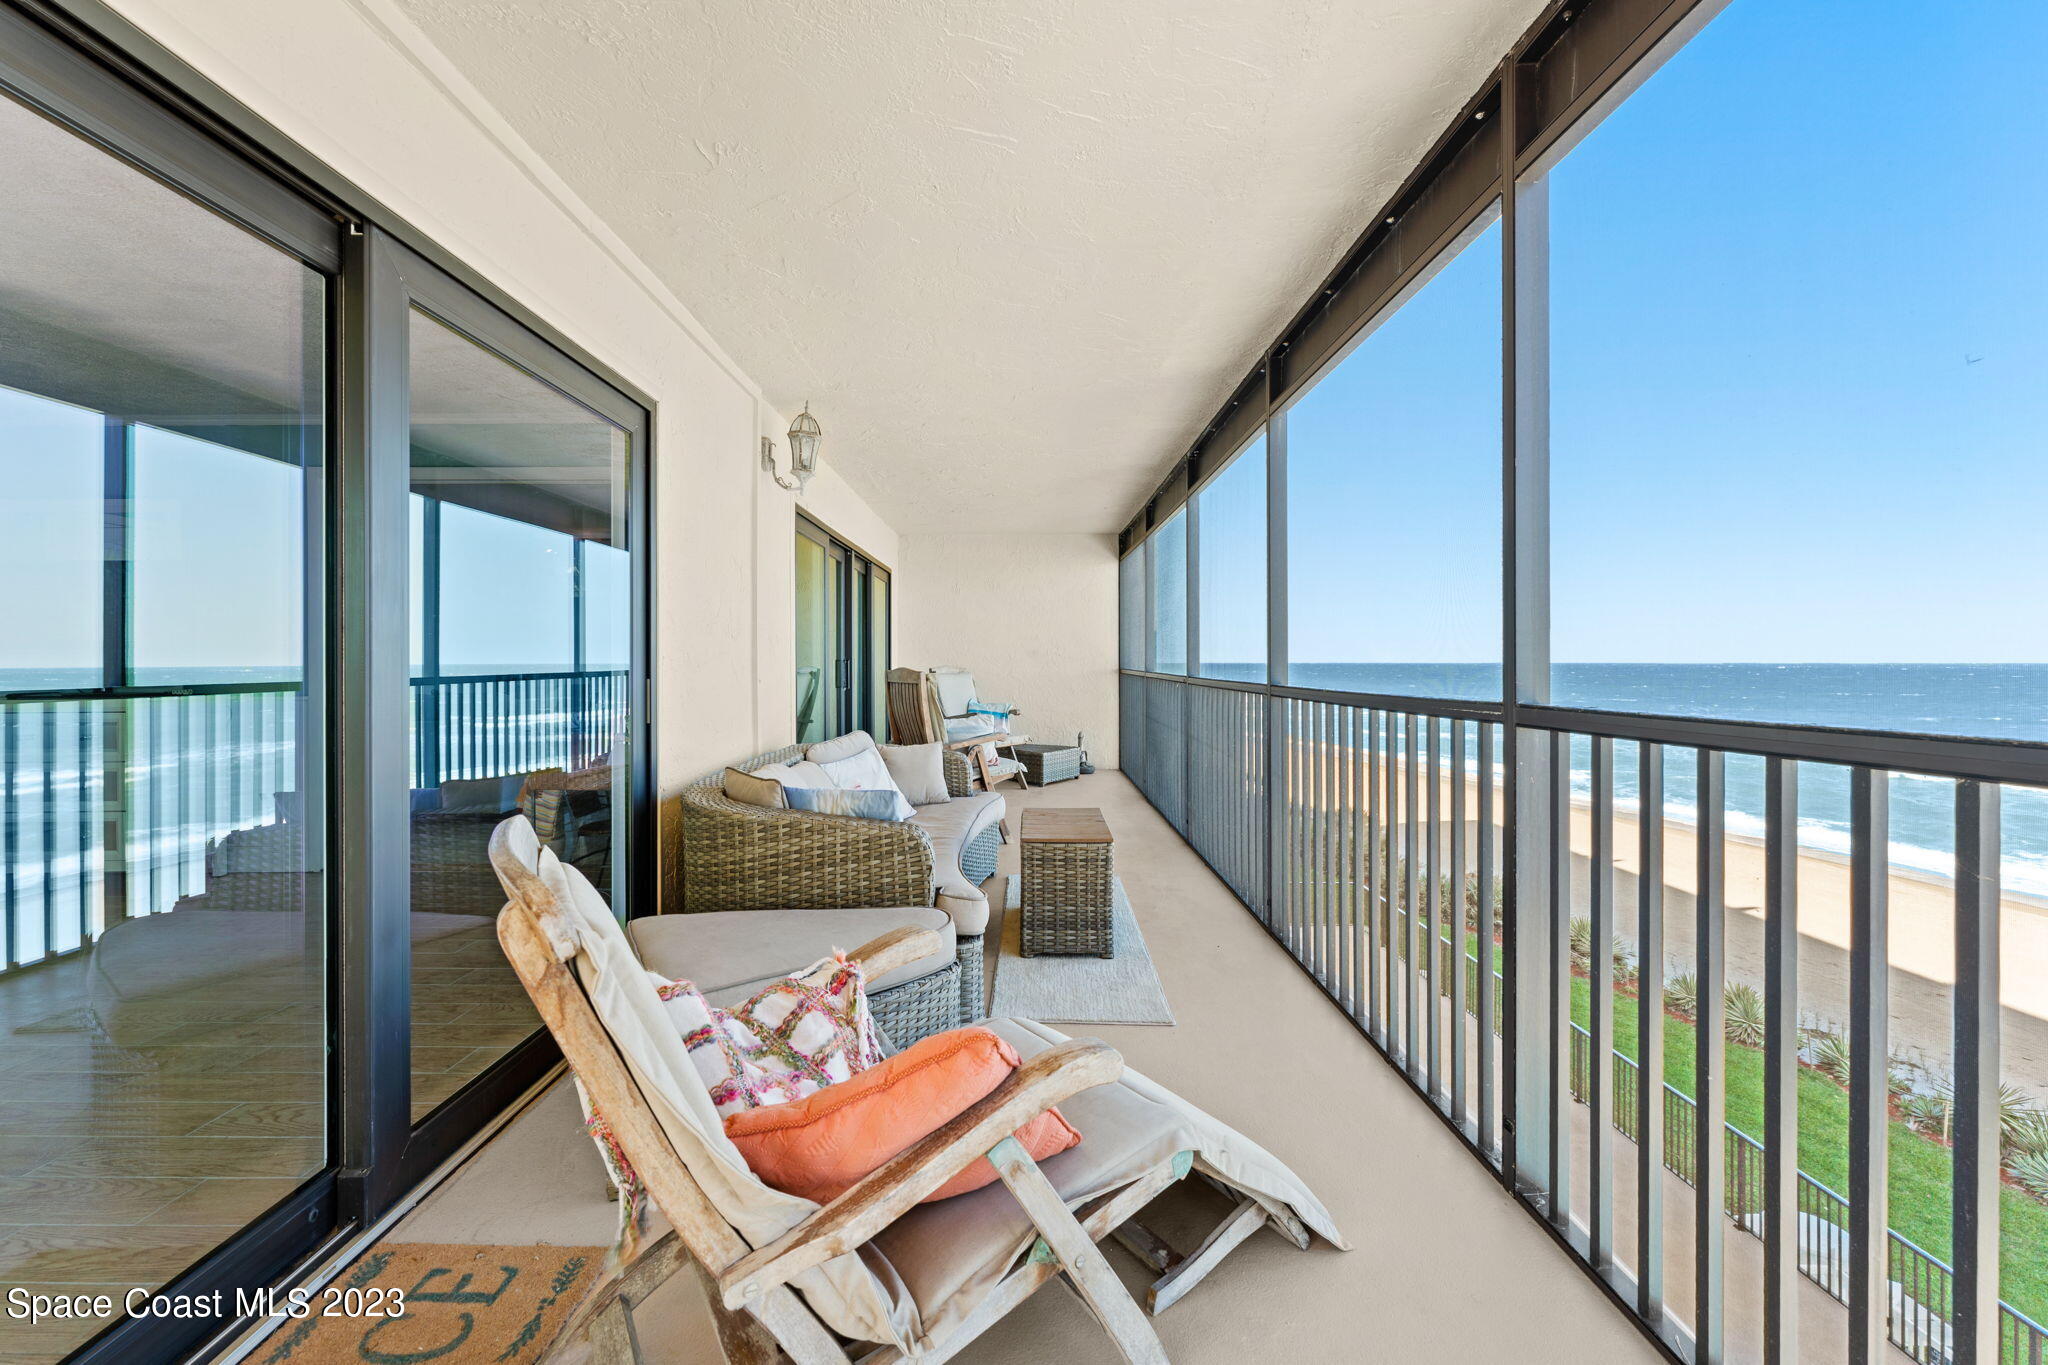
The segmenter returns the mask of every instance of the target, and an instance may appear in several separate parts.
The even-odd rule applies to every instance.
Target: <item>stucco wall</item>
[[[898,595],[902,605],[895,634],[896,663],[916,667],[950,664],[970,668],[986,697],[1023,708],[1020,726],[1037,742],[1068,742],[1083,732],[1092,760],[1101,768],[1115,767],[1118,736],[1117,657],[1117,560],[1114,536],[1091,534],[908,534],[902,535]]]
[[[665,837],[672,837],[673,791],[703,769],[788,741],[793,725],[793,538],[797,500],[760,470],[759,438],[771,434],[782,448],[790,414],[776,410],[686,309],[386,0],[208,0],[114,0],[124,16],[634,383],[655,400],[658,788],[662,791]],[[830,470],[832,414],[821,410],[826,466],[805,498],[817,515],[887,563],[900,555],[894,531]]]

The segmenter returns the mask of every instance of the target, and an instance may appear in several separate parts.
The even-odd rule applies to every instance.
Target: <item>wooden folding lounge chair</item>
[[[559,1346],[587,1337],[599,1362],[642,1361],[632,1310],[679,1269],[701,1279],[728,1360],[767,1363],[786,1356],[801,1365],[946,1361],[1052,1277],[1063,1274],[1129,1362],[1164,1362],[1160,1340],[1095,1244],[1114,1232],[1162,1275],[1148,1296],[1156,1313],[1188,1290],[1235,1246],[1268,1224],[1305,1249],[1313,1233],[1343,1245],[1317,1200],[1270,1155],[1123,1067],[1118,1053],[1102,1043],[1071,1040],[1021,1021],[997,1021],[1033,1055],[989,1096],[824,1206],[770,1189],[755,1178],[731,1143],[610,908],[516,816],[495,830],[490,856],[511,897],[497,923],[505,951],[588,1096],[673,1231],[641,1247],[593,1289],[558,1339]],[[1236,1208],[1194,1254],[1180,1258],[1130,1220],[1159,1193],[1193,1171],[1239,1199]],[[1057,1103],[1083,1134],[1081,1145],[1039,1166],[1011,1136],[1018,1127]],[[855,951],[871,976],[930,952],[931,930],[905,927]],[[918,1203],[958,1171],[986,1156],[1000,1182],[935,1205]]]
[[[947,749],[962,753],[970,762],[984,789],[992,792],[999,781],[1014,777],[1027,790],[1030,784],[1022,763],[1013,757],[993,757],[994,752],[1023,741],[1024,736],[1010,734],[1006,724],[967,737],[950,736],[947,721],[962,718],[948,713],[935,676],[942,673],[965,678],[967,690],[972,691],[972,677],[957,669],[920,670],[900,667],[887,673],[889,723],[892,743],[902,744],[944,743]]]

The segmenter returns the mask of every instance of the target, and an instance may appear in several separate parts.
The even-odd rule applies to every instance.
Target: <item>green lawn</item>
[[[1947,1147],[1903,1124],[1890,1123],[1890,1226],[1925,1250],[1947,1261],[1950,1247],[1950,1154]],[[2002,1245],[2001,1298],[2039,1322],[2048,1314],[2048,1207],[2009,1185],[2001,1190]],[[1848,1142],[1849,1102],[1847,1092],[1826,1075],[1802,1066],[1799,1077],[1799,1166],[1809,1177],[1844,1195],[1848,1193]],[[1727,1122],[1755,1138],[1763,1133],[1763,1055],[1757,1048],[1726,1042]],[[1665,1015],[1665,1081],[1684,1094],[1693,1094],[1696,1030],[1689,1022]],[[1638,1059],[1635,1000],[1617,992],[1614,1016],[1616,1050],[1632,1060]],[[1589,1023],[1590,982],[1573,979],[1573,1018],[1583,1027]]]

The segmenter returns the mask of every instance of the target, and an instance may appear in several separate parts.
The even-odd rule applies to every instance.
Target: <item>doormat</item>
[[[538,1360],[603,1271],[606,1247],[580,1247],[413,1244],[385,1242],[379,1244],[310,1300],[312,1316],[286,1321],[280,1332],[261,1345],[255,1358],[265,1365],[385,1365],[398,1361],[423,1365],[525,1365]],[[402,1311],[386,1301],[402,1290]],[[338,1316],[321,1315],[331,1306]]]

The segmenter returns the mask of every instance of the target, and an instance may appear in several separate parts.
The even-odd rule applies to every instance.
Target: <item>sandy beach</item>
[[[1951,1065],[1954,912],[1952,883],[1926,872],[1895,867],[1889,880],[1890,1048],[1893,1055],[1938,1075]],[[2048,907],[2029,897],[2007,896],[2002,903],[2003,1074],[2008,1082],[2048,1103]],[[1800,939],[1799,1011],[1802,1022],[1846,1033],[1849,991],[1849,870],[1845,858],[1821,850],[1801,849],[1797,881],[1797,916]],[[1765,853],[1760,840],[1730,834],[1725,841],[1725,924],[1728,980],[1763,989]],[[1670,972],[1690,970],[1695,939],[1696,829],[1667,817],[1664,823],[1665,944]],[[1636,939],[1639,826],[1633,815],[1616,813],[1614,834],[1618,940],[1633,949]],[[1593,820],[1588,802],[1574,801],[1571,830],[1573,915],[1588,914]],[[1469,851],[1476,844],[1477,781],[1468,777],[1464,797]],[[1444,779],[1442,810],[1447,813],[1453,777]],[[1498,782],[1494,810],[1502,809]]]

